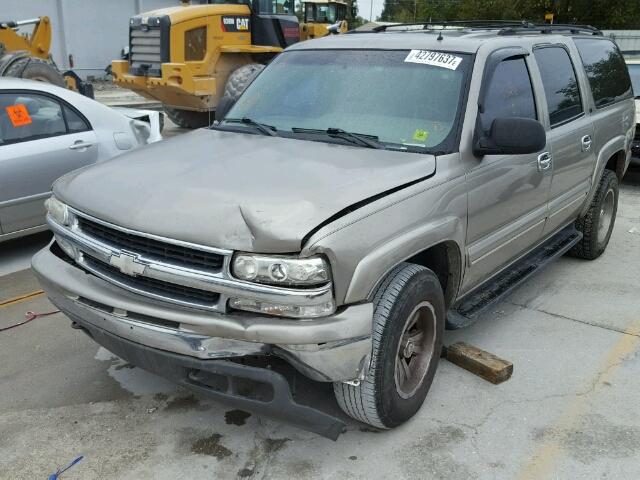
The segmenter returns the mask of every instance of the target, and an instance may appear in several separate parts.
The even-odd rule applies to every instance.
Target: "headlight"
[[[45,206],[49,215],[58,223],[66,226],[70,225],[70,217],[69,213],[68,206],[57,199],[53,196],[45,201]]]
[[[326,284],[330,279],[329,265],[326,260],[320,257],[299,258],[287,256],[266,256],[241,253],[235,255],[232,267],[232,274],[237,278],[242,280],[265,284],[289,286],[315,286]]]

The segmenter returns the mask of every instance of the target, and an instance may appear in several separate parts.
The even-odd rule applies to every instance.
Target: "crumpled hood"
[[[435,157],[428,155],[387,151],[316,142],[202,129],[122,155],[114,159],[72,172],[58,180],[54,186],[55,196],[77,209],[106,221],[135,230],[204,245],[237,250],[271,253],[300,251],[303,237],[320,224],[347,207],[381,193],[432,174],[435,170]]]

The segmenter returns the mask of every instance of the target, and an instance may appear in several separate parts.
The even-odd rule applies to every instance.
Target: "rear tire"
[[[214,118],[214,112],[203,112],[180,109],[165,106],[164,111],[172,122],[182,128],[193,129],[201,128],[210,126],[213,122]]]
[[[374,308],[371,364],[365,379],[355,386],[339,382],[334,383],[335,396],[342,410],[355,419],[381,429],[393,428],[412,418],[422,405],[435,375],[441,351],[445,320],[445,307],[444,296],[437,276],[430,270],[419,265],[404,263],[394,269],[385,279],[374,295]]]
[[[13,77],[45,82],[64,88],[66,87],[66,83],[62,74],[51,64],[41,59],[29,57],[30,58],[22,58],[14,62],[6,71],[4,76]]]
[[[261,64],[253,63],[251,64],[243,65],[232,72],[227,81],[223,95],[221,98],[220,103],[229,101],[234,102],[236,101],[248,86],[265,67]],[[221,121],[223,116],[216,113],[216,120]]]
[[[598,258],[605,250],[609,242],[615,222],[617,211],[619,192],[618,181],[615,172],[608,170],[604,170],[593,199],[586,215],[576,220],[575,226],[584,236],[569,252],[571,256],[591,260]]]

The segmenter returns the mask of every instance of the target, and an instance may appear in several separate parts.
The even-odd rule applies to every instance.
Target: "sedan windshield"
[[[287,51],[278,57],[251,84],[228,113],[222,125],[250,130],[256,123],[267,125],[280,135],[324,141],[345,141],[363,147],[375,147],[374,141],[383,148],[429,152],[447,152],[456,148],[453,144],[456,137],[456,120],[462,105],[461,99],[467,71],[472,61],[468,55],[421,51],[323,50]]]

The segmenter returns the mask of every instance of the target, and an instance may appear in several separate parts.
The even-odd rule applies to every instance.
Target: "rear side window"
[[[509,118],[516,117],[537,119],[533,90],[528,70],[524,58],[516,58],[503,61],[497,66],[486,94],[485,103],[485,111],[483,117],[483,128],[488,132],[495,118]]]
[[[541,75],[549,111],[551,127],[565,123],[581,115],[583,111],[578,83],[572,62],[567,51],[560,47],[537,48],[534,53]]]
[[[68,133],[75,133],[87,131],[91,129],[84,119],[76,112],[66,105],[64,105],[64,112],[68,128]]]
[[[588,39],[575,39],[574,41],[578,49],[589,81],[596,107],[601,108],[621,100],[632,97],[632,89],[629,74],[623,58],[615,44],[608,39]]]

